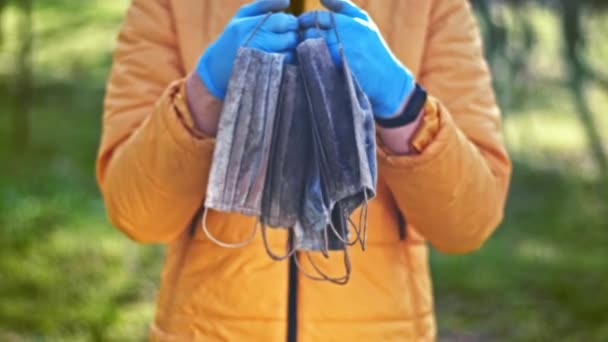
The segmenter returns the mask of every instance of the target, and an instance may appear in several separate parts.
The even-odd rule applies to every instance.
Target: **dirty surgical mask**
[[[304,163],[308,160],[310,153],[310,127],[307,106],[301,77],[297,66],[286,64],[284,72],[279,98],[278,110],[275,117],[274,133],[269,161],[268,174],[263,200],[261,223],[276,228],[286,228],[293,227],[297,221],[301,205],[301,198],[296,195],[302,193],[305,173]]]
[[[352,73],[346,59],[342,52],[342,66],[338,67],[334,64],[325,39],[309,39],[298,46],[298,56],[310,113],[313,142],[313,153],[306,182],[303,208],[300,220],[295,228],[295,247],[300,250],[327,252],[331,250],[344,250],[346,277],[332,278],[322,273],[309,257],[313,267],[321,277],[312,276],[313,279],[328,280],[342,284],[348,281],[350,273],[350,264],[347,247],[359,241],[365,249],[366,227],[367,218],[362,216],[359,223],[352,222],[350,217],[357,208],[363,206],[361,213],[367,215],[367,202],[375,196],[377,178],[375,130],[372,110],[368,98],[362,91]],[[349,233],[351,225],[355,228],[356,238],[351,243]]]
[[[353,77],[347,62],[343,57],[343,68],[338,68],[334,65],[324,39],[310,39],[298,46],[298,54],[306,91],[310,100],[314,152],[315,156],[308,168],[319,168],[310,172],[305,196],[310,197],[310,201],[305,201],[302,220],[303,228],[309,232],[315,232],[316,237],[323,237],[326,224],[331,229],[334,237],[341,241],[347,240],[343,229],[348,220],[339,220],[331,216],[347,217],[356,209],[375,196],[375,192],[377,177],[375,143],[375,128],[370,104]],[[330,250],[343,249],[344,245],[332,239],[328,242]],[[323,246],[298,246],[304,249],[320,250]],[[323,208],[309,203],[318,203],[322,198]]]
[[[206,224],[207,211],[211,209],[224,212],[238,213],[249,216],[259,217],[262,212],[262,199],[267,176],[267,169],[279,96],[279,91],[283,75],[285,57],[281,54],[268,53],[246,47],[247,44],[268,17],[268,14],[253,31],[250,38],[239,50],[235,59],[232,75],[220,119],[218,132],[208,184],[202,221],[203,230],[207,237],[220,246],[234,248],[245,246],[252,241],[257,230],[257,222],[248,241],[236,244],[228,244],[217,240],[210,232]]]
[[[344,284],[349,281],[351,269],[348,247],[359,242],[365,250],[367,211],[367,202],[375,196],[377,178],[375,129],[371,105],[355,79],[343,54],[341,66],[335,66],[325,39],[308,39],[297,47],[298,66],[285,65],[283,55],[265,53],[243,47],[238,53],[220,121],[203,216],[203,229],[208,238],[220,246],[237,248],[252,242],[260,225],[265,246],[271,258],[281,260],[292,257],[304,275],[312,279]],[[239,213],[258,218],[249,239],[239,244],[226,244],[214,238],[206,226],[207,209]],[[320,252],[328,258],[330,251],[343,251],[346,276],[331,277],[323,272],[313,261],[310,252]],[[288,229],[290,233],[284,256],[275,255],[270,249],[266,236],[267,228]],[[299,256],[307,258],[315,274],[300,266]],[[352,212],[362,206],[358,223],[351,220]],[[334,21],[334,29],[340,46],[340,41]]]
[[[266,238],[266,227],[291,229],[295,226],[300,214],[303,199],[300,195],[303,191],[306,172],[306,164],[311,162],[311,133],[309,112],[299,67],[292,65],[286,65],[284,70],[275,122],[266,183],[262,204],[262,214],[260,220],[264,242],[269,255],[276,260],[286,259],[295,253],[295,249],[291,243],[287,244],[289,250],[285,256],[278,256],[271,251]]]

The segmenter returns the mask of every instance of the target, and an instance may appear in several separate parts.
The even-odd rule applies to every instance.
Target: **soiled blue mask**
[[[272,54],[244,47],[239,50],[235,61],[233,74],[228,89],[220,119],[218,132],[208,184],[205,204],[205,208],[257,217],[262,214],[262,198],[267,176],[268,164],[280,89],[284,67],[284,56],[280,54]],[[251,241],[253,236],[246,242],[234,245],[226,244],[216,240],[206,227],[206,215],[203,220],[203,228],[208,238],[223,246],[230,247],[239,247]]]
[[[348,246],[359,241],[365,248],[366,216],[356,223],[349,220],[354,211],[361,206],[366,213],[367,204],[375,195],[377,178],[375,128],[370,102],[357,83],[343,54],[341,66],[335,66],[324,39],[308,39],[297,47],[298,66],[285,65],[283,55],[267,53],[244,47],[239,50],[221,116],[203,215],[203,229],[209,239],[224,247],[241,247],[252,241],[256,232],[255,227],[248,241],[232,245],[216,240],[205,225],[207,209],[243,214],[258,218],[262,226],[263,238],[270,256],[278,261],[292,256],[299,264],[298,250],[309,256],[309,251],[319,251],[327,255],[329,251],[343,251],[347,275],[339,278],[331,278],[325,275],[312,263],[319,276],[305,274],[312,278],[343,284],[348,281],[351,269],[348,254]],[[268,247],[265,227],[289,229],[291,233],[285,256],[276,256]],[[352,226],[356,235],[354,242],[350,233]]]
[[[300,221],[295,230],[295,241],[298,249],[317,251],[342,250],[346,248],[349,238],[349,218],[353,211],[374,197],[377,179],[375,129],[370,102],[358,85],[344,57],[341,68],[335,65],[324,39],[309,39],[298,46],[298,57],[309,107],[313,140],[313,155],[309,164]]]

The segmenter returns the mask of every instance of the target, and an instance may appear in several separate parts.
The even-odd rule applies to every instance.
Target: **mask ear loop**
[[[306,253],[307,258],[317,273],[318,273],[326,280],[339,285],[345,285],[349,282],[352,271],[352,267],[348,250],[349,249],[345,247],[343,251],[345,271],[345,275],[341,277],[331,277],[324,273],[320,269],[313,261],[311,256],[309,252]]]
[[[321,39],[322,38],[324,37],[322,31],[322,29],[320,27],[318,18],[319,16],[319,11],[315,11],[315,26],[317,33]]]
[[[287,241],[286,246],[287,254],[283,256],[279,256],[272,251],[268,242],[267,235],[267,227],[264,223],[262,225],[261,231],[265,249],[270,258],[276,261],[283,261],[295,255],[296,251],[295,243],[293,243],[291,235],[292,235],[292,228],[289,228],[289,232],[290,236]]]
[[[335,236],[342,242],[346,245],[345,248],[349,246],[353,246],[359,241],[361,241],[361,230],[358,228],[356,226],[349,216],[348,220],[352,225],[355,231],[356,237],[354,241],[350,242],[348,240],[348,236],[344,237],[338,232],[333,224],[329,224]],[[337,26],[333,12],[329,12],[331,21],[335,35],[337,40],[339,51],[341,56],[343,56],[343,49],[342,44],[337,28]],[[317,14],[315,23],[317,27],[317,30],[320,30],[318,22],[318,14]]]
[[[312,280],[319,281],[328,281],[332,283],[340,285],[344,285],[348,283],[352,270],[348,249],[348,247],[345,243],[343,251],[344,255],[345,275],[340,277],[331,277],[322,271],[316,264],[312,259],[309,251],[304,252],[309,262],[314,269],[318,276],[313,275],[304,270],[299,262],[298,258],[294,256],[294,260],[296,265],[303,275]],[[325,249],[326,250],[322,251],[324,257],[327,259],[329,258],[328,249],[328,240],[327,233],[328,229],[327,228],[324,230],[325,234]],[[329,226],[334,230],[336,229],[330,219]]]
[[[259,223],[258,219],[257,218],[251,234],[249,238],[243,242],[231,244],[229,243],[223,242],[219,240],[211,234],[207,226],[206,222],[207,220],[208,208],[205,208],[201,222],[202,229],[206,237],[211,241],[217,245],[221,247],[233,249],[241,248],[246,246],[250,244],[254,239],[256,235]]]
[[[327,259],[329,259],[329,238],[327,226],[324,227],[323,233],[324,243],[323,248],[321,251],[322,255]],[[332,225],[332,223],[330,219],[329,225]]]
[[[242,46],[245,47],[247,47],[255,35],[261,28],[263,24],[267,21],[272,14],[272,12],[268,12],[260,21],[254,28],[249,36],[243,44]]]
[[[363,251],[365,251],[367,246],[368,228],[369,205],[369,202],[367,190],[364,190],[365,201],[360,213],[360,219],[359,226],[363,225],[363,237],[361,241],[361,246]]]
[[[345,285],[349,282],[352,271],[352,267],[347,249],[345,248],[343,252],[344,254],[344,262],[346,273],[344,276],[338,277],[330,277],[319,268],[314,261],[311,256],[309,251],[303,252],[306,256],[309,262],[314,269],[318,276],[313,275],[304,270],[297,257],[294,256],[294,261],[300,272],[306,277],[312,280],[317,281],[328,281],[335,284],[340,285]]]
[[[352,246],[356,244],[359,240],[357,237],[353,242],[349,242],[347,236],[345,237],[340,234],[337,230],[334,224],[330,221],[328,225],[331,229],[334,235],[343,243],[347,246]],[[356,227],[354,227],[358,237],[359,235],[360,230],[356,229]],[[351,221],[349,217],[349,221],[352,222],[352,219]]]
[[[361,225],[361,219],[360,217],[359,227],[357,227],[357,226],[350,217],[348,217],[348,221],[349,223],[352,227],[355,232],[355,238],[352,242],[348,240],[348,231],[344,231],[346,236],[342,236],[337,230],[335,226],[331,220],[328,225],[331,229],[334,235],[343,243],[347,246],[351,247],[357,244],[357,242],[362,242],[361,234],[362,230],[359,228]]]
[[[208,208],[205,208],[201,222],[202,229],[206,237],[210,240],[217,245],[225,248],[229,248],[233,249],[240,248],[244,247],[251,243],[254,239],[259,225],[259,221],[257,218],[253,230],[249,238],[245,241],[239,243],[231,244],[223,242],[214,237],[210,232],[207,226],[207,220]],[[268,19],[272,15],[272,11],[266,14],[254,28],[249,36],[243,44],[243,47],[247,47],[250,42],[258,31],[260,30],[262,26]]]
[[[351,242],[348,243],[348,246],[354,246],[359,242],[362,240],[361,235],[362,231],[361,230],[353,220],[349,216],[348,221],[349,223],[352,228],[355,232],[355,239]]]
[[[364,202],[360,209],[359,218],[359,223],[358,227],[353,220],[349,217],[348,219],[349,223],[352,227],[356,234],[356,238],[351,242],[346,245],[351,246],[355,246],[359,241],[363,252],[366,250],[366,246],[368,233],[368,215],[369,209],[368,202],[367,191],[364,191]],[[337,234],[335,230],[334,229],[334,233]]]
[[[367,227],[368,221],[368,203],[369,201],[366,190],[364,190],[365,202],[363,207],[360,213],[359,224],[359,230],[349,217],[349,220],[355,230],[357,234],[357,238],[353,241],[351,246],[355,244],[360,240],[362,249],[364,251],[366,250],[366,246],[368,231]],[[344,58],[343,46],[336,22],[334,13],[330,11],[330,19],[333,27],[337,42],[339,51],[342,58]],[[361,237],[361,230],[363,233],[363,237]]]
[[[342,57],[344,56],[343,47],[340,35],[339,34],[337,26],[337,22],[336,22],[334,13],[332,12],[328,12],[330,13],[330,17],[334,31],[337,41],[338,47],[340,54]]]

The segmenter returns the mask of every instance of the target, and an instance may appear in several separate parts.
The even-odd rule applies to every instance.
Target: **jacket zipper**
[[[287,338],[287,342],[297,342],[297,301],[298,297],[297,293],[298,285],[298,269],[294,258],[298,257],[297,253],[290,258],[289,257],[288,286],[288,301]]]
[[[287,342],[297,342],[297,303],[298,295],[297,291],[298,287],[298,269],[294,258],[300,257],[297,253],[290,258],[289,257],[288,274],[288,299],[287,316],[288,314],[287,323]],[[407,238],[406,227],[406,221],[404,217],[401,213],[398,213],[399,237],[403,242]],[[200,221],[204,208],[203,206],[195,215],[189,228],[191,237],[193,237],[195,233],[198,221]]]
[[[298,253],[296,253],[289,259],[288,282],[288,303],[287,334],[287,342],[297,342],[297,302],[298,296],[297,292],[298,286],[298,268],[294,259],[299,257]],[[304,0],[291,0],[288,12],[295,15],[299,15],[304,12]],[[293,235],[289,237],[293,240]]]
[[[407,222],[405,218],[401,212],[398,212],[398,219],[399,233],[399,237],[401,241],[405,241],[407,237],[407,232],[406,230]]]
[[[297,292],[298,286],[298,269],[294,258],[298,258],[298,253],[297,253],[290,258],[289,257],[288,274],[288,299],[287,316],[288,314],[287,323],[287,342],[297,342],[297,300],[298,296]],[[189,226],[189,234],[192,239],[195,236],[197,228],[204,210],[204,205],[195,214]],[[289,239],[293,238],[291,235]]]

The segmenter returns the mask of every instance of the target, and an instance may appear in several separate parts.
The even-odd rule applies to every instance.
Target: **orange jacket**
[[[353,276],[347,286],[311,281],[299,275],[289,277],[289,263],[273,262],[266,254],[259,235],[252,245],[236,250],[223,249],[208,241],[198,228],[192,237],[187,230],[204,197],[215,140],[199,135],[190,127],[182,80],[195,66],[200,55],[245,0],[133,0],[119,37],[105,103],[102,140],[97,163],[97,175],[111,222],[138,242],[168,244],[156,315],[150,334],[155,341],[285,341],[287,334],[296,334],[299,341],[377,341],[434,340],[436,332],[426,242],[446,253],[465,253],[479,248],[501,221],[512,166],[502,143],[500,114],[493,94],[490,74],[483,57],[480,35],[467,0],[355,0],[373,17],[396,54],[434,98],[440,121],[439,132],[420,156],[394,156],[380,149],[378,197],[370,203],[368,251],[352,248]],[[254,220],[242,216],[210,212],[207,222],[221,241],[243,241],[249,233]],[[344,269],[338,256],[332,256],[332,262],[316,259],[328,273],[339,276]],[[270,244],[277,252],[284,251],[286,234],[271,231]],[[288,313],[289,298],[295,298]]]

